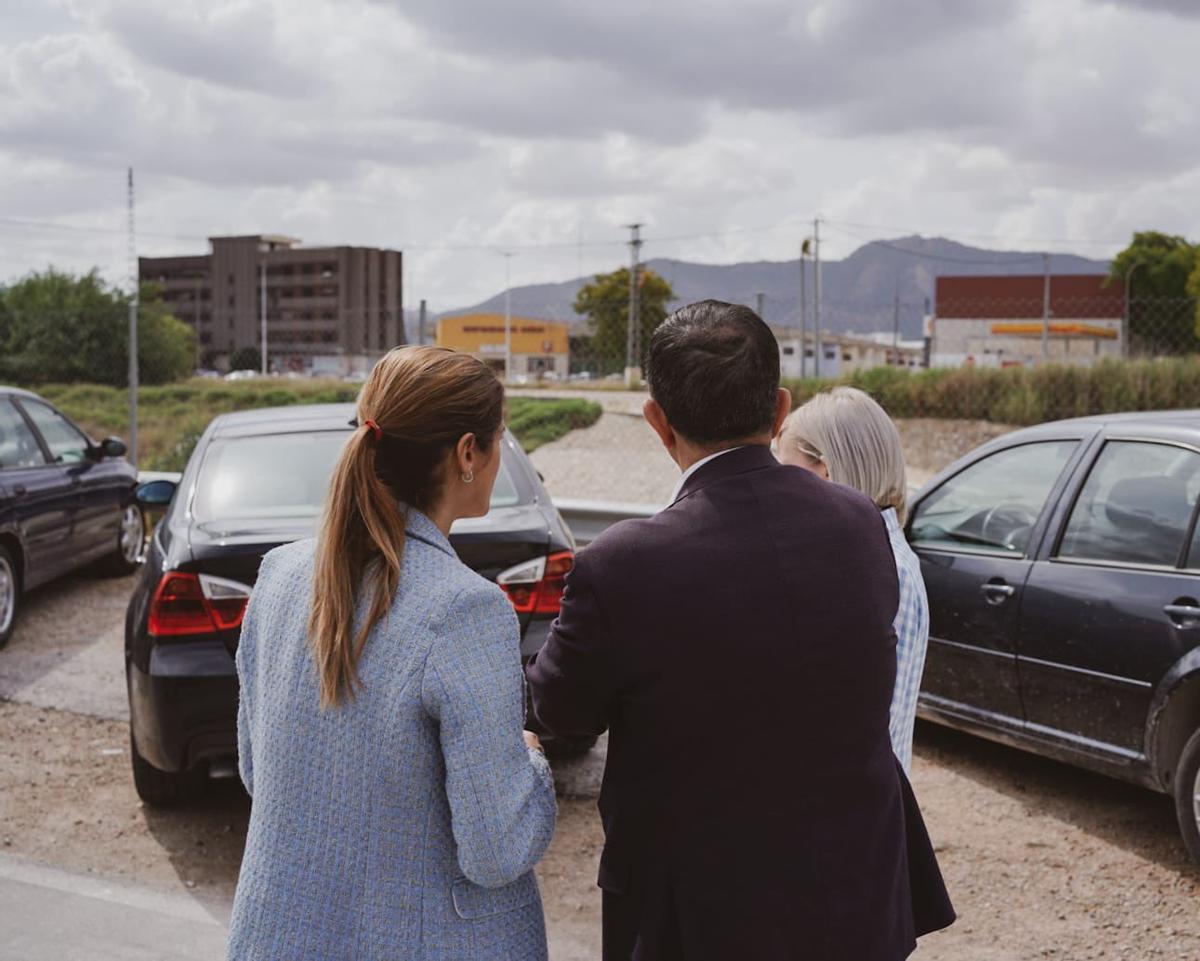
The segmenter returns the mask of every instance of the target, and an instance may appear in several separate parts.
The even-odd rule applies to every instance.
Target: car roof
[[[31,391],[16,387],[7,386],[0,384],[0,394],[11,394],[41,400],[40,396]]]
[[[1125,431],[1176,429],[1194,429],[1200,432],[1200,410],[1193,409],[1098,414],[1049,422],[1028,427],[997,438],[996,442],[1030,438],[1045,435],[1059,435],[1065,433],[1090,433],[1108,428],[1115,428]]]
[[[223,414],[214,419],[212,427],[214,437],[251,436],[264,433],[293,432],[348,429],[355,416],[355,403],[331,403],[287,406],[247,410]]]

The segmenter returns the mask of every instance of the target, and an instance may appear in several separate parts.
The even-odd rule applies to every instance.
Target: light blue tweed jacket
[[[552,779],[544,757],[523,744],[524,702],[517,619],[503,592],[461,563],[448,541],[426,516],[410,509],[400,585],[390,613],[372,631],[359,664],[363,686],[355,699],[323,712],[306,636],[314,558],[312,539],[281,547],[266,555],[244,622],[237,659],[241,693],[238,722],[241,777],[254,800],[231,922],[227,956],[238,961],[489,959],[516,961],[548,957],[542,905],[532,869],[551,840],[556,815]]]

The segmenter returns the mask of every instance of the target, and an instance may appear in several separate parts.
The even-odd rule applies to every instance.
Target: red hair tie
[[[369,419],[364,422],[364,426],[368,428],[372,431],[373,439],[377,444],[382,438],[383,432],[379,425],[373,419]]]

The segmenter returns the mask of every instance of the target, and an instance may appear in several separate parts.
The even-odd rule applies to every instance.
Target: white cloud
[[[910,0],[686,0],[581,2],[394,0],[13,0],[0,11],[0,200],[9,217],[111,228],[116,234],[59,232],[0,224],[0,280],[48,263],[123,271],[123,168],[137,168],[143,253],[203,249],[203,241],[157,237],[282,230],[313,242],[379,244],[406,249],[409,305],[425,295],[437,310],[467,304],[500,288],[504,261],[480,245],[512,247],[514,282],[560,279],[624,262],[622,223],[645,222],[646,254],[718,261],[793,257],[806,220],[818,212],[829,218],[828,252],[846,254],[865,236],[923,230],[1025,249],[1040,239],[1096,256],[1138,227],[1200,235],[1200,134],[1191,64],[1200,35],[1190,2],[1085,0]]]

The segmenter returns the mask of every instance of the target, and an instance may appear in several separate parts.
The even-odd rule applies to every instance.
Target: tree
[[[1111,265],[1108,282],[1128,286],[1130,297],[1129,321],[1131,346],[1140,351],[1155,353],[1177,353],[1195,351],[1200,344],[1197,339],[1200,322],[1193,300],[1200,292],[1200,247],[1181,237],[1154,231],[1136,232],[1130,244],[1115,257]]]
[[[630,268],[621,268],[610,273],[595,275],[593,281],[580,289],[572,306],[576,313],[587,317],[595,368],[602,374],[617,372],[624,368],[626,359],[629,306]],[[636,361],[641,366],[651,335],[668,315],[667,306],[676,296],[669,283],[653,271],[641,268],[639,272],[639,309],[642,355]]]
[[[128,381],[128,295],[106,284],[95,271],[79,277],[52,269],[29,274],[0,293],[0,378],[32,384],[51,382],[89,382],[125,386]],[[138,324],[140,380],[151,385],[185,377],[193,367],[195,355],[194,332],[171,315],[155,287],[143,284]]]

